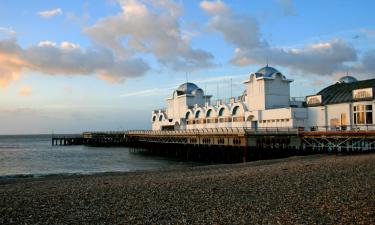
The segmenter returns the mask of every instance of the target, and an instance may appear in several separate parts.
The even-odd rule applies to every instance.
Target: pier
[[[315,131],[306,131],[296,128],[261,128],[257,129],[237,128],[214,128],[210,129],[191,130],[171,131],[157,131],[141,130],[110,132],[85,132],[81,135],[75,136],[54,136],[52,139],[52,145],[76,145],[99,146],[121,146],[130,147],[132,150],[149,154],[175,158],[182,160],[210,162],[232,163],[271,158],[278,158],[296,155],[301,155],[321,153],[344,153],[365,152],[375,151],[375,130],[368,129],[366,130],[349,129],[341,130],[318,129]]]

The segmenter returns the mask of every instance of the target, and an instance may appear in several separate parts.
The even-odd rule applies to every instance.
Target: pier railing
[[[173,136],[190,135],[232,135],[259,135],[264,134],[262,135],[275,134],[291,134],[298,135],[298,128],[257,128],[257,129],[245,127],[231,128],[227,128],[215,128],[193,129],[182,130],[170,131],[163,131],[141,130],[133,130],[124,132],[125,135],[164,135],[162,136],[169,135]]]
[[[93,135],[97,137],[102,136],[117,136],[154,135],[172,135],[179,136],[183,135],[208,134],[216,134],[223,135],[221,134],[252,135],[260,135],[283,134],[289,134],[298,135],[304,133],[338,133],[359,133],[363,132],[370,133],[375,132],[375,125],[353,125],[351,126],[317,126],[306,129],[302,127],[298,128],[284,127],[254,128],[250,127],[235,127],[231,128],[227,127],[219,128],[210,128],[190,129],[170,131],[164,130],[140,130],[118,131],[101,131],[83,132],[83,137],[88,138],[94,137]]]

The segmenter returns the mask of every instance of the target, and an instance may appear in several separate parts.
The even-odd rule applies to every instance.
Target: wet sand
[[[375,154],[345,156],[321,155],[294,157],[283,159],[259,161],[232,165],[218,165],[155,171],[102,174],[83,176],[62,176],[0,180],[0,224],[375,224]]]

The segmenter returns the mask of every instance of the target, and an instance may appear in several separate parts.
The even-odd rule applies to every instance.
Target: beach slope
[[[102,174],[83,176],[70,176],[0,180],[0,224],[375,224],[375,154],[345,156],[321,155],[294,157],[283,159],[259,161],[232,165],[218,165],[158,171]]]

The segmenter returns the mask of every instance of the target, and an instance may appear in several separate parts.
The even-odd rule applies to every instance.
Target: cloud
[[[92,26],[84,29],[85,33],[94,40],[95,43],[111,49],[118,56],[124,58],[128,58],[140,53],[153,55],[162,65],[177,71],[182,71],[199,69],[213,66],[212,61],[213,57],[210,53],[200,49],[196,49],[191,46],[190,38],[182,31],[179,19],[182,10],[180,5],[168,0],[158,1],[148,0],[150,1],[124,0],[119,1],[122,11],[116,15],[103,18],[99,20]]]
[[[372,80],[375,76],[374,74],[375,72],[375,50],[369,50],[364,53],[365,54],[361,57],[361,61],[359,63],[355,64],[350,68],[349,68],[352,73],[357,74],[361,77],[364,78],[372,78]]]
[[[243,48],[250,48],[267,46],[267,43],[261,40],[258,22],[254,18],[249,15],[238,15],[233,13],[232,10],[221,1],[218,0],[213,2],[205,1],[201,1],[200,7],[211,16],[209,21],[208,26],[211,30],[221,33],[226,41],[238,47]]]
[[[214,15],[221,14],[226,14],[229,12],[229,8],[221,1],[220,0],[216,1],[202,1],[199,6],[207,12]]]
[[[21,87],[18,92],[19,95],[25,97],[30,96],[32,93],[32,87],[28,85],[25,85]]]
[[[4,87],[10,82],[18,79],[23,70],[29,70],[35,71],[50,75],[98,75],[99,77],[112,83],[121,82],[130,77],[135,77],[144,75],[149,69],[148,64],[141,59],[134,58],[130,59],[118,59],[110,51],[103,49],[82,49],[79,45],[65,41],[59,45],[50,41],[41,41],[38,45],[25,48],[20,47],[15,39],[9,39],[7,40],[0,40],[0,86]]]
[[[375,35],[375,30],[369,29],[360,29],[360,32],[365,34],[370,37],[374,37]]]
[[[38,15],[43,18],[48,18],[61,15],[63,14],[63,12],[61,8],[54,8],[54,9],[42,11],[38,12]]]
[[[282,10],[284,16],[291,16],[295,15],[293,0],[276,0],[277,4],[278,3]]]
[[[221,34],[226,42],[234,45],[234,55],[230,62],[235,65],[240,66],[245,66],[253,64],[264,65],[267,58],[272,65],[282,66],[288,68],[293,72],[311,75],[332,75],[341,71],[356,71],[358,74],[363,75],[375,72],[375,69],[370,60],[375,60],[375,52],[368,52],[362,57],[358,57],[358,50],[354,48],[351,44],[340,38],[334,38],[328,41],[324,41],[293,48],[272,46],[267,41],[262,39],[258,21],[249,15],[240,15],[236,14],[226,5],[221,0],[216,1],[202,1],[200,6],[209,16],[208,27],[212,30]],[[293,1],[277,1],[282,5],[291,9]],[[365,30],[366,33],[371,34],[371,31]]]
[[[233,58],[231,63],[242,66],[252,64],[263,64],[267,58],[270,63],[276,65],[284,66],[296,71],[320,75],[329,75],[338,70],[342,70],[347,68],[346,63],[351,62],[355,62],[357,59],[357,50],[341,39],[334,39],[329,42],[325,42],[314,44],[306,45],[300,48],[292,48],[292,49],[272,47],[247,49],[243,50],[239,48],[236,49],[234,58]]]
[[[14,29],[10,27],[0,27],[0,35],[4,35],[8,37],[12,37],[16,36],[16,33]]]

